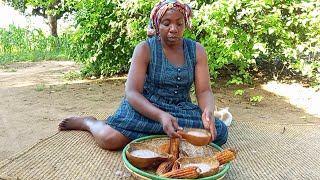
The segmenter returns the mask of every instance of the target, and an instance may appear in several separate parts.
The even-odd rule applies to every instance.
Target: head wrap
[[[175,10],[181,12],[184,16],[185,21],[187,29],[191,29],[191,17],[193,13],[191,8],[189,5],[178,0],[162,0],[158,3],[157,3],[151,12],[150,19],[150,27],[148,30],[148,36],[150,37],[155,35],[159,35],[159,29],[160,21],[164,14],[169,10]]]

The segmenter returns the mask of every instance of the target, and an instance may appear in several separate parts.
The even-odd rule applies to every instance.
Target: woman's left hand
[[[216,139],[217,134],[215,126],[215,120],[214,113],[212,108],[205,108],[202,114],[202,119],[205,129],[209,130],[210,134],[211,132],[212,137],[212,141]]]

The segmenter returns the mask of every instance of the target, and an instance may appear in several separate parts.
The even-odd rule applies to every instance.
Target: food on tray
[[[187,164],[181,167],[183,168],[191,166],[196,166],[200,168],[201,172],[208,172],[211,168],[212,167],[208,164],[202,163],[189,163],[191,164]]]
[[[208,136],[207,133],[202,132],[198,131],[190,131],[186,133],[188,134],[199,137],[207,137]]]
[[[157,162],[162,162],[167,160],[170,156],[169,154],[161,152],[158,148],[142,143],[134,142],[133,142],[129,144],[129,146],[126,151],[126,155],[128,159],[129,162],[134,166],[140,168],[145,168]]]
[[[156,172],[157,175],[161,175],[171,171],[175,161],[176,161],[176,157],[172,156],[169,159],[161,163],[157,169]]]
[[[189,157],[188,153],[182,149],[180,149],[179,157]]]
[[[170,141],[169,154],[173,155],[177,160],[179,158],[180,146],[180,138],[170,138]]]
[[[164,144],[161,144],[160,147],[160,151],[165,153],[169,153],[170,144],[168,143]]]
[[[159,166],[156,171],[157,176],[158,175],[161,175],[166,173],[172,170],[173,165],[175,161],[179,158],[180,148],[180,138],[170,138],[170,141],[168,149],[169,149],[169,154],[173,157],[171,157],[167,160],[159,165]],[[166,147],[161,147],[159,148],[163,149]]]
[[[191,129],[178,130],[177,133],[181,135],[186,141],[193,145],[198,146],[203,146],[208,145],[211,141],[211,136],[210,132],[204,129],[190,128]]]
[[[180,164],[176,161],[175,161],[172,167],[172,171],[176,170],[180,168]]]
[[[236,149],[228,148],[226,149],[224,149],[224,150],[217,153],[212,157],[216,159],[217,159],[221,165],[231,161],[235,159],[236,159],[237,150]]]
[[[176,178],[181,179],[185,178],[194,179],[204,177],[212,176],[216,174],[224,168],[225,168],[225,163],[232,161],[236,158],[237,151],[236,149],[228,148],[224,150],[208,156],[204,157],[190,157],[184,149],[181,149],[180,144],[181,138],[170,138],[168,143],[161,144],[160,147],[155,147],[147,144],[136,142],[131,142],[128,147],[126,153],[128,161],[134,166],[138,168],[148,168],[147,171],[151,169],[154,174],[168,178]],[[211,140],[211,136],[209,132],[205,130],[201,129],[187,129],[180,133],[186,140],[188,142],[192,144],[197,140],[210,136],[209,142],[202,140],[201,144],[208,144]]]
[[[199,168],[195,166],[191,166],[183,168],[182,168],[175,170],[169,172],[162,175],[163,177],[170,178],[179,178],[183,179],[184,178],[195,179],[199,177],[201,172],[200,168]]]
[[[135,150],[131,152],[131,155],[137,157],[148,158],[152,158],[160,156],[156,153],[150,150],[144,149],[140,149],[142,150]]]
[[[215,159],[210,157],[186,157],[184,158],[179,158],[176,162],[179,164],[180,168],[183,168],[191,166],[195,166],[201,169],[200,177],[204,177],[211,176],[218,173],[219,169],[219,164],[218,160]]]

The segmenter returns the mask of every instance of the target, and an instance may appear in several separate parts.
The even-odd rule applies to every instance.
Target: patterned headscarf
[[[160,2],[156,4],[156,5],[153,9],[150,16],[150,29],[148,29],[148,36],[150,37],[155,35],[159,35],[159,29],[160,21],[164,14],[169,10],[175,10],[180,12],[183,13],[186,24],[187,29],[191,29],[191,17],[193,13],[191,7],[187,4],[178,0],[161,0]]]

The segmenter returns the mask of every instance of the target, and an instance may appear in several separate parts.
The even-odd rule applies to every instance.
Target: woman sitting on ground
[[[149,38],[137,45],[134,51],[125,90],[125,96],[116,112],[104,121],[97,121],[96,118],[90,116],[82,117],[69,117],[64,119],[59,126],[59,130],[82,130],[89,131],[94,137],[98,145],[102,148],[110,150],[116,150],[122,148],[131,141],[135,139],[150,135],[161,134],[166,134],[170,137],[181,137],[175,130],[185,128],[204,128],[209,130],[212,135],[212,142],[218,145],[222,145],[227,142],[228,132],[227,128],[224,123],[213,116],[214,112],[214,98],[210,84],[210,78],[208,67],[207,57],[205,48],[200,44],[183,36],[185,28],[190,28],[192,11],[190,6],[178,0],[161,0],[153,9],[151,13],[150,19],[152,31],[149,31]],[[194,82],[198,105],[193,104],[190,97],[190,89]]]

